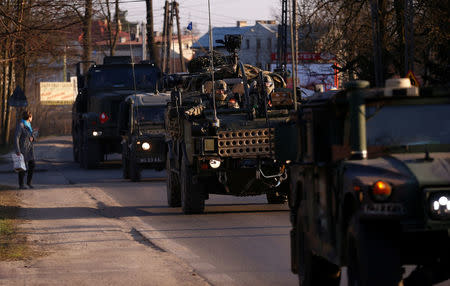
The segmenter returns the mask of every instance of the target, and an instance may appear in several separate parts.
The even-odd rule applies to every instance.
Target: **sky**
[[[281,14],[281,3],[277,0],[210,0],[211,5],[212,27],[227,27],[236,26],[236,21],[241,20],[248,21],[249,25],[253,25],[256,20],[270,20],[275,19],[275,15]],[[193,22],[194,28],[202,35],[208,31],[208,0],[178,0],[179,6],[180,21],[181,29],[185,29],[189,22]],[[120,0],[120,8],[128,11],[127,18],[130,21],[145,22],[146,12],[145,0]],[[153,0],[153,13],[156,31],[162,31],[164,0]]]

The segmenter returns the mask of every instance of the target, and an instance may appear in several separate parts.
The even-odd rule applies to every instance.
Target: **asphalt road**
[[[108,207],[107,203],[100,201],[110,216],[124,219],[149,240],[150,244],[173,253],[193,267],[195,271],[214,285],[298,285],[298,277],[290,272],[289,235],[290,228],[288,207],[284,205],[267,205],[265,196],[247,197],[236,197],[212,195],[206,202],[205,215],[183,215],[180,208],[167,208],[166,197],[165,173],[146,170],[142,173],[143,181],[134,183],[123,179],[119,155],[112,156],[96,170],[83,170],[72,159],[72,146],[70,137],[54,137],[41,140],[37,149],[37,158],[41,158],[34,181],[36,185],[75,185],[82,187],[101,189],[108,199],[109,203],[113,202],[115,207]],[[344,266],[340,286],[347,285],[346,270]],[[413,266],[407,266],[405,276],[413,270]],[[450,285],[450,280],[437,285]]]
[[[297,277],[290,272],[289,239],[290,225],[287,205],[267,205],[265,196],[247,197],[237,197],[212,195],[206,202],[205,215],[183,215],[180,208],[167,208],[166,195],[165,172],[156,172],[148,170],[143,171],[143,181],[135,183],[122,179],[122,172],[119,160],[121,156],[113,156],[97,170],[84,170],[72,161],[70,137],[57,137],[40,143],[41,147],[47,143],[53,154],[45,162],[49,168],[58,172],[41,172],[36,184],[74,184],[100,188],[121,207],[114,207],[113,216],[138,218],[140,222],[136,228],[158,246],[174,253],[192,266],[197,272],[214,285],[298,285]]]

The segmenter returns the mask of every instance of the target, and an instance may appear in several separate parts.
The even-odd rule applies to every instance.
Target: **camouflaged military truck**
[[[129,94],[155,92],[160,78],[160,70],[152,64],[132,64],[130,57],[105,57],[103,65],[92,64],[88,71],[81,73],[81,63],[77,64],[78,94],[72,109],[72,122],[73,156],[75,161],[80,163],[82,168],[94,168],[103,160],[107,154],[116,153],[121,153],[121,137],[118,132],[118,117],[120,104]]]
[[[402,79],[390,80],[385,89],[362,89],[368,86],[368,82],[357,82],[349,83],[346,90],[322,93],[309,98],[302,106],[296,123],[284,126],[277,134],[277,149],[280,160],[291,160],[289,203],[292,224],[291,241],[292,272],[298,273],[301,285],[339,285],[341,266],[347,266],[349,285],[399,285],[403,272],[402,265],[410,264],[419,266],[403,281],[404,285],[430,285],[449,278],[450,242],[449,238],[450,214],[450,89],[418,89],[414,87],[398,88],[393,82],[397,81],[406,86]]]
[[[287,120],[293,103],[290,93],[282,88],[284,83],[280,76],[261,71],[253,67],[239,63],[222,65],[215,68],[215,83],[211,80],[209,72],[192,73],[182,79],[176,90],[172,92],[172,100],[168,105],[166,121],[166,132],[168,148],[167,159],[167,197],[169,206],[174,207],[182,206],[184,214],[204,213],[205,201],[211,194],[221,194],[239,196],[246,196],[266,194],[269,203],[284,203],[286,196],[287,176],[285,165],[275,160],[274,151],[274,131],[280,123]],[[274,81],[275,90],[271,89],[269,97],[267,87],[270,83],[265,86],[264,75],[281,82]],[[268,104],[269,98],[273,100]]]
[[[165,168],[166,149],[164,123],[165,111],[167,103],[170,99],[170,94],[164,93],[157,93],[153,94],[141,94],[131,95],[127,97],[120,107],[119,118],[119,127],[122,138],[122,160],[123,178],[138,182],[141,178],[141,172],[143,168],[154,169],[160,171]]]

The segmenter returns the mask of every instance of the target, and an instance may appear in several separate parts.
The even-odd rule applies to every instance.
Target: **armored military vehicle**
[[[154,169],[159,171],[165,168],[166,149],[164,123],[166,105],[170,98],[170,94],[164,93],[156,93],[154,94],[141,94],[131,95],[127,97],[120,107],[119,118],[119,126],[122,137],[122,158],[123,178],[138,182],[141,178],[141,170],[144,168]]]
[[[281,161],[291,160],[289,203],[292,224],[291,241],[292,272],[298,273],[301,285],[339,285],[341,266],[347,266],[349,285],[398,285],[402,278],[402,265],[410,264],[419,266],[409,277],[404,279],[404,285],[430,285],[449,278],[450,176],[450,89],[418,89],[410,86],[401,79],[389,80],[385,89],[366,89],[368,82],[350,82],[345,90],[316,94],[303,104],[296,122],[278,129],[277,138],[277,152]],[[395,87],[396,80],[405,88]]]
[[[103,65],[92,64],[86,72],[81,72],[82,63],[77,64],[78,94],[72,109],[72,131],[74,160],[84,168],[95,168],[99,162],[105,160],[105,155],[113,153],[121,153],[121,137],[118,133],[118,127],[117,123],[120,103],[128,96],[137,92],[142,93],[148,93],[156,91],[160,77],[160,70],[152,64],[133,64],[130,57],[105,57]]]
[[[169,207],[181,206],[185,214],[204,212],[205,200],[212,194],[222,194],[240,196],[245,196],[266,194],[269,203],[284,203],[286,196],[287,176],[285,165],[275,160],[274,153],[274,131],[280,123],[288,119],[293,102],[288,91],[283,89],[284,83],[281,77],[238,62],[234,56],[215,60],[224,64],[215,66],[214,81],[209,72],[199,71],[190,74],[181,79],[177,87],[171,94],[172,100],[168,105],[166,123],[166,133],[168,146],[167,161],[167,195]],[[232,36],[225,37],[225,44],[234,49],[239,42],[239,38]],[[274,79],[275,89],[265,79]],[[269,104],[271,98],[273,103]]]

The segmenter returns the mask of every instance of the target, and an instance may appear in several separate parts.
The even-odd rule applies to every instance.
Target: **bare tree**
[[[111,11],[111,2],[108,0],[106,0],[105,4],[100,3],[99,5],[101,9],[103,16],[106,19],[107,38],[109,50],[109,55],[114,57],[118,36],[120,31],[119,14],[119,0],[114,1],[115,12],[113,18]]]
[[[27,87],[27,77],[29,68],[32,64],[36,65],[36,59],[48,57],[48,58],[57,57],[62,53],[64,45],[61,36],[64,30],[80,22],[74,18],[74,9],[67,6],[67,1],[59,0],[54,1],[48,0],[39,0],[17,1],[8,0],[0,2],[0,100],[0,139],[3,144],[9,142],[10,124],[10,120],[11,114],[8,102],[11,95],[16,86],[20,86],[25,92]]]
[[[146,25],[147,31],[147,44],[148,48],[149,60],[157,64],[159,63],[157,56],[155,43],[154,34],[154,29],[153,8],[153,1],[151,0],[146,0],[146,11],[147,11],[146,15],[147,27]]]
[[[449,35],[448,22],[449,16],[448,1],[428,0],[319,0],[312,1],[300,0],[299,5],[300,9],[299,14],[301,37],[300,47],[320,52],[330,52],[336,55],[341,66],[340,70],[345,79],[359,78],[369,80],[375,84],[375,53],[379,53],[381,72],[381,81],[393,76],[405,76],[408,69],[414,68],[415,73],[423,78],[425,83],[447,82],[449,77]],[[376,4],[375,14],[371,14],[371,9]],[[405,3],[412,3],[412,6],[405,6]],[[408,38],[407,30],[411,30]]]

